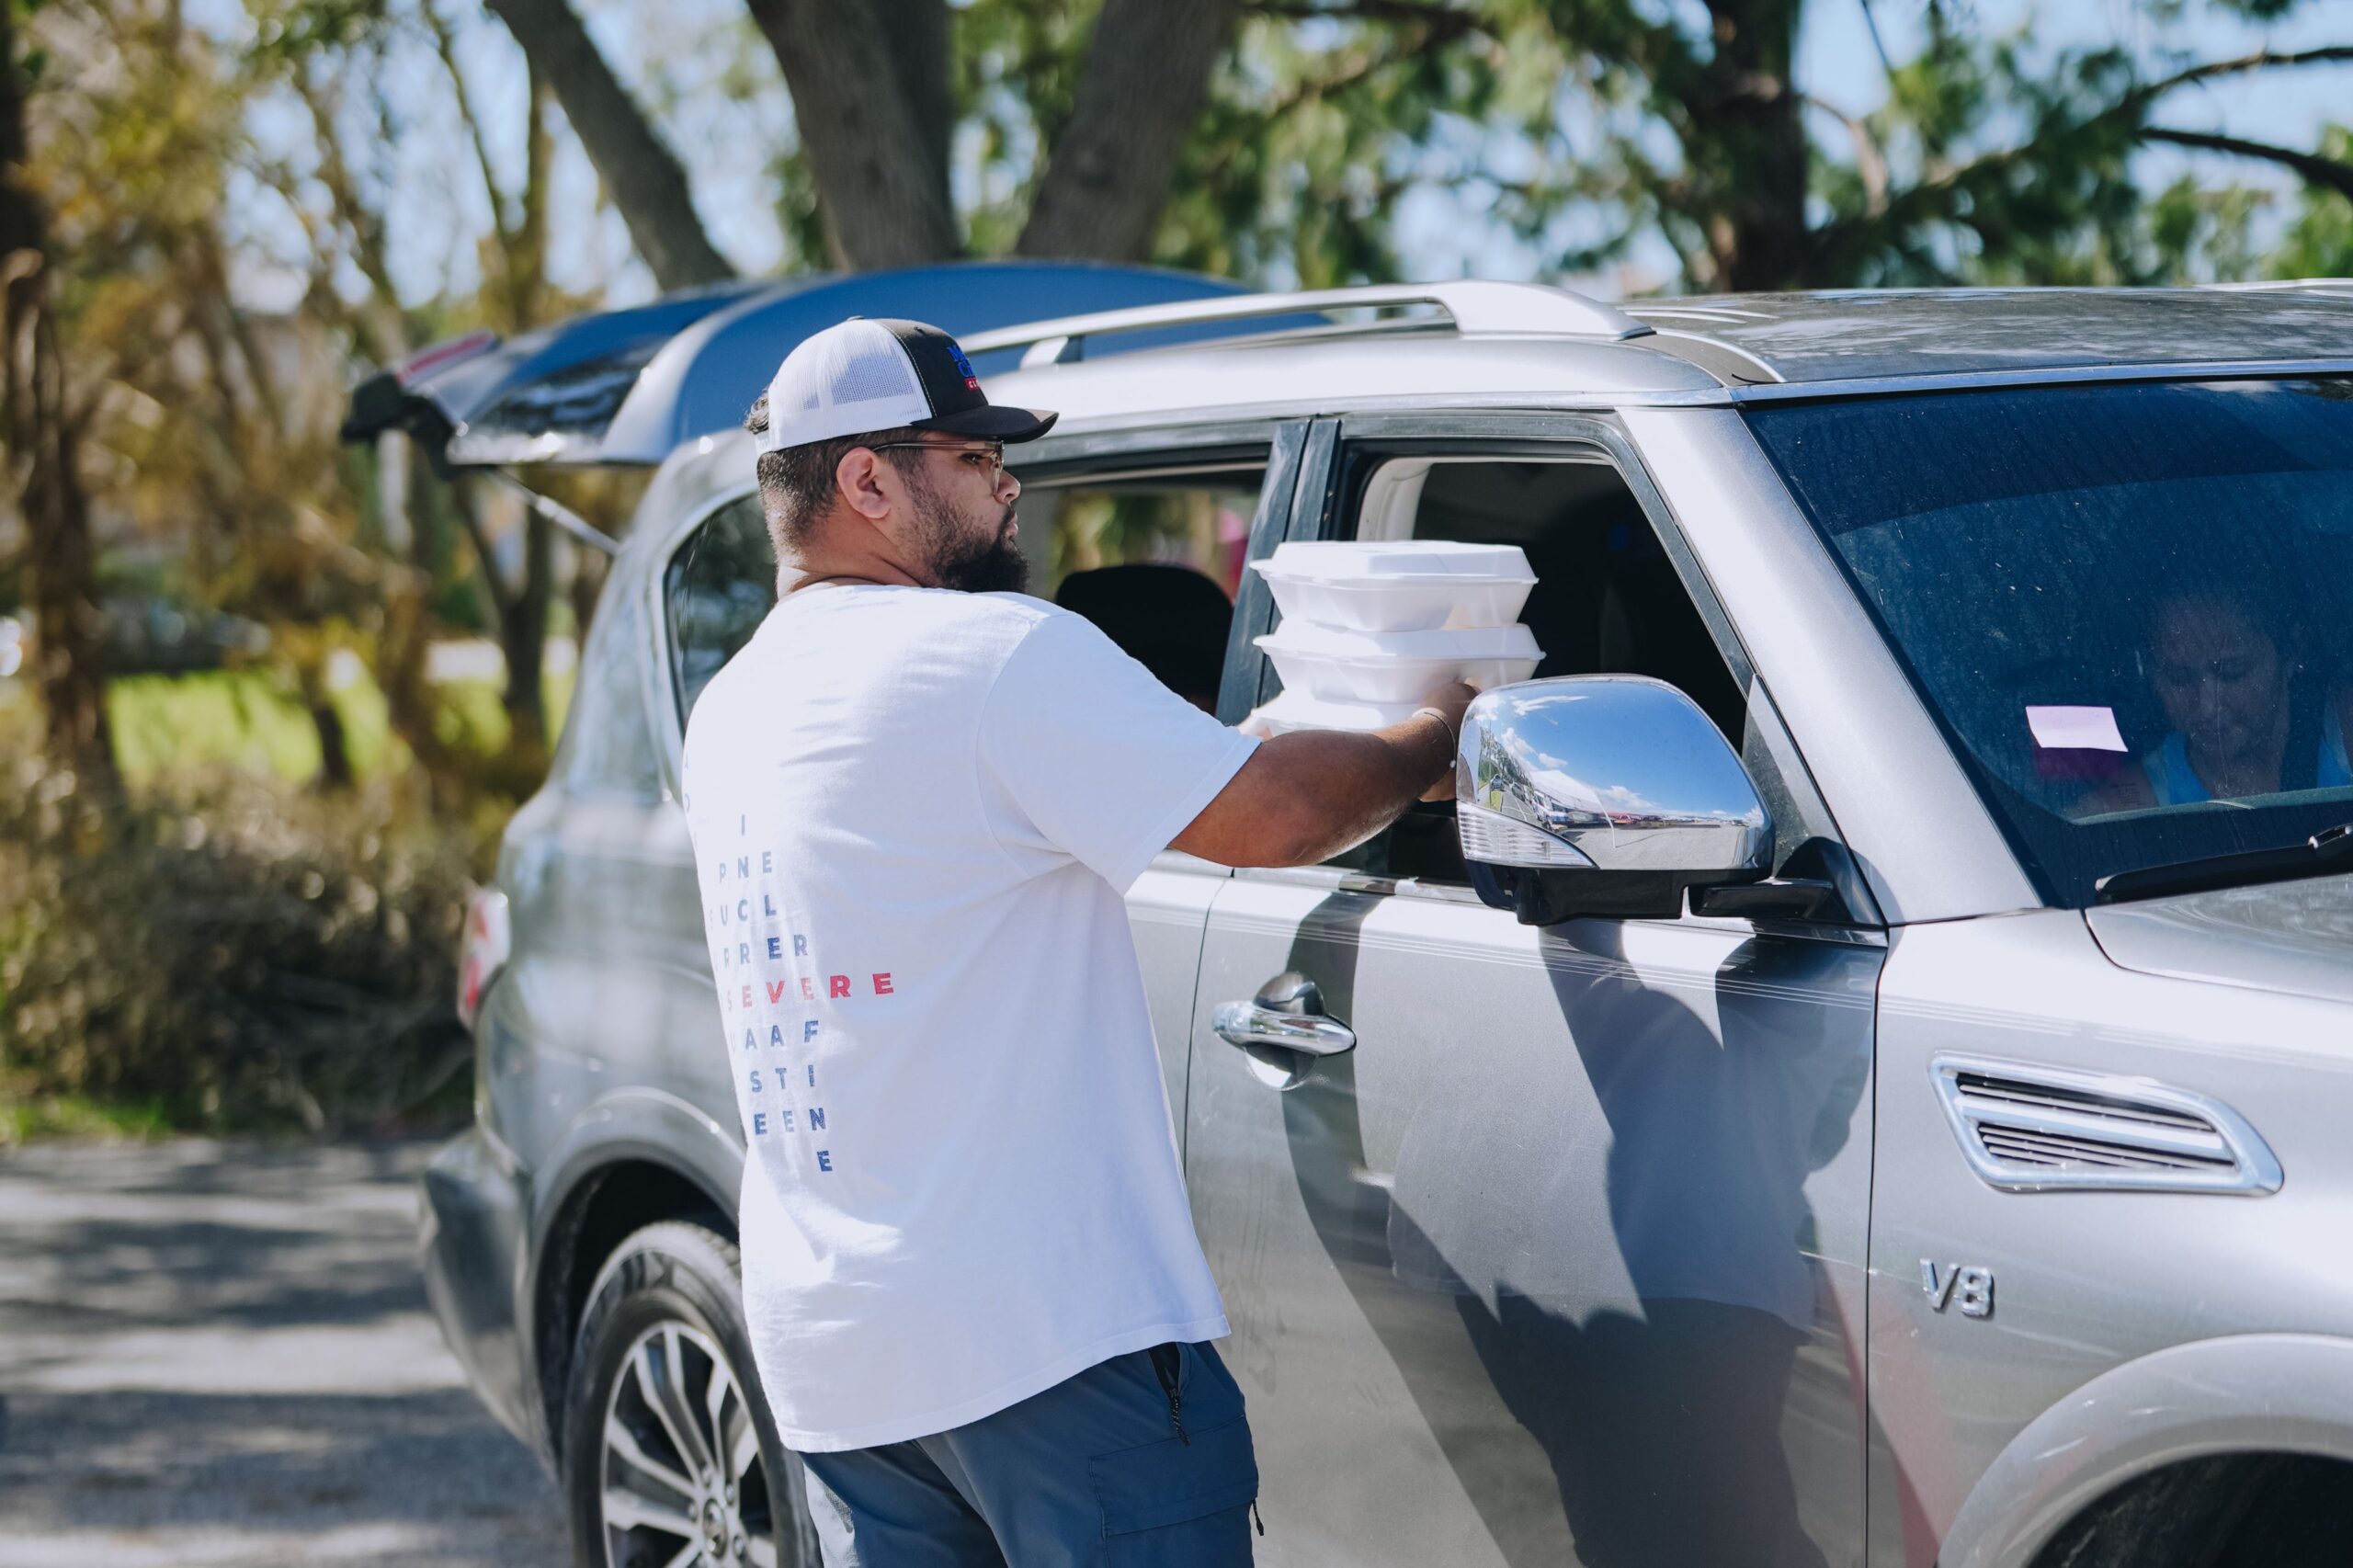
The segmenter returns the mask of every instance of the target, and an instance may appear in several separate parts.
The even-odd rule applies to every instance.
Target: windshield
[[[2353,815],[2353,379],[2325,379],[1992,390],[1756,409],[1748,423],[1837,558],[2049,902],[2078,907],[2093,902],[2099,878],[2131,869],[2296,844]]]

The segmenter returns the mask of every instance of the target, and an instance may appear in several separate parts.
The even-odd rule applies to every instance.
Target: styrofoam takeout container
[[[1370,731],[1383,729],[1404,721],[1421,705],[1416,699],[1393,702],[1354,702],[1319,699],[1304,689],[1286,689],[1257,710],[1256,716],[1270,733],[1278,734],[1302,730]]]
[[[1464,544],[1440,540],[1383,541],[1294,541],[1280,545],[1269,558],[1251,564],[1267,583],[1285,619],[1364,631],[1402,631],[1502,626],[1515,621],[1537,579],[1521,550],[1517,546]]]
[[[1466,680],[1483,689],[1529,678],[1544,655],[1526,625],[1402,631],[1361,631],[1287,619],[1275,632],[1256,639],[1275,664],[1287,689],[1303,689],[1319,699],[1381,702],[1418,701],[1450,681]]]

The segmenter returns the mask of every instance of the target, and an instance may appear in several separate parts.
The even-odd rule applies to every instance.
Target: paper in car
[[[2046,750],[2090,750],[2123,753],[2130,750],[2122,738],[2112,709],[2105,706],[2028,706],[2024,711],[2036,745]]]

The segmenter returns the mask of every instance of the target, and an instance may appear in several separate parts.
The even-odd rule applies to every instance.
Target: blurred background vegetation
[[[449,1004],[460,903],[508,814],[545,774],[601,563],[480,481],[445,482],[397,436],[355,449],[336,439],[346,391],[366,370],[476,327],[509,335],[575,312],[722,278],[1008,254],[1157,261],[1283,287],[1463,273],[1564,280],[1606,294],[1873,285],[2152,284],[2353,273],[2353,133],[2326,106],[2353,102],[2353,17],[2341,0],[0,0],[0,1142],[51,1131],[398,1128],[464,1113],[468,1054]],[[546,472],[526,477],[611,532],[626,529],[637,481]],[[1104,514],[1057,546],[1074,563],[1149,554],[1157,522]]]

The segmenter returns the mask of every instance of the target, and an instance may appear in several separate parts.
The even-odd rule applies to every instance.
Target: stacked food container
[[[1471,545],[1437,540],[1288,542],[1253,568],[1267,582],[1282,617],[1277,631],[1256,640],[1275,664],[1285,688],[1259,715],[1271,733],[1302,729],[1373,730],[1404,721],[1438,687],[1462,679],[1483,689],[1529,677],[1542,656],[1529,630],[1516,619],[1537,579],[1517,546]]]

